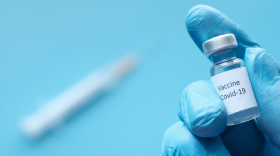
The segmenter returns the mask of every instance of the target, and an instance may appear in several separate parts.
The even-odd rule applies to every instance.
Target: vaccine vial
[[[227,125],[229,126],[234,125],[248,121],[254,119],[260,115],[259,109],[250,81],[245,63],[242,59],[237,58],[235,53],[235,49],[238,45],[235,36],[232,34],[227,34],[219,36],[210,39],[204,42],[202,46],[205,55],[210,58],[214,65],[211,67],[210,72],[212,84],[222,100],[225,106],[227,113]]]

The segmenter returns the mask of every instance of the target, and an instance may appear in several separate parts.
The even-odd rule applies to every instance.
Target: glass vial
[[[224,104],[227,111],[227,125],[229,126],[234,125],[248,121],[254,119],[260,115],[259,108],[253,91],[249,77],[247,71],[245,63],[242,59],[237,58],[234,50],[238,45],[235,37],[232,33],[219,36],[215,37],[204,42],[202,46],[205,55],[210,58],[214,65],[210,69],[211,80],[214,87],[217,92],[221,98]]]

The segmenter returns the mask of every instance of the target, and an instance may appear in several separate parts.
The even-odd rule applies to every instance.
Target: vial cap
[[[234,35],[235,34],[224,34],[226,35],[221,35],[210,39],[206,41],[202,44],[202,47],[205,55],[208,57],[213,54],[222,50],[230,49],[235,48],[238,46],[236,39]]]

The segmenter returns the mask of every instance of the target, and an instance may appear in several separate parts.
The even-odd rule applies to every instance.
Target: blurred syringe
[[[40,108],[35,112],[24,118],[20,125],[25,134],[32,138],[37,138],[43,135],[44,133],[62,123],[65,119],[79,108],[85,104],[87,100],[91,100],[97,97],[101,94],[107,91],[127,73],[134,68],[138,61],[137,53],[130,53],[119,60],[118,60],[94,72],[73,86],[68,89],[57,97]]]

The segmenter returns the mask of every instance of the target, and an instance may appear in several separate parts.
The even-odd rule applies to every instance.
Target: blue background
[[[280,30],[279,9],[279,3],[271,1],[238,0],[232,1],[217,0],[211,2],[207,0],[188,1],[136,0],[112,0],[88,1],[84,0],[74,1],[55,1],[51,0],[45,1],[28,0],[24,1],[1,1],[0,2],[0,156],[48,156],[105,155],[131,155],[135,156],[152,155],[160,155],[162,137],[166,129],[178,120],[177,113],[181,92],[189,84],[200,79],[209,79],[209,71],[211,64],[201,53],[192,41],[187,32],[184,24],[186,12],[196,4],[207,4],[222,11],[238,23],[270,53],[278,60],[280,60],[280,54],[278,50]],[[140,65],[120,84],[107,95],[79,112],[62,126],[40,140],[32,141],[26,138],[17,126],[22,117],[37,109],[41,104],[55,96],[97,68],[108,63],[132,50],[139,48],[153,38],[161,38],[157,41],[161,43],[157,47],[154,54],[142,61]]]

